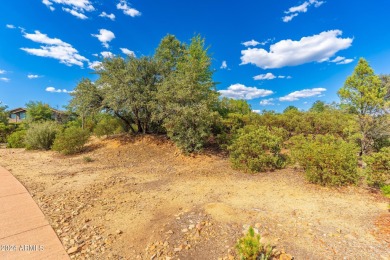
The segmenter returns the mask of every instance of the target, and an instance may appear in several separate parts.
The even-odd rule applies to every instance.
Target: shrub
[[[390,185],[385,185],[381,187],[381,190],[384,195],[385,196],[389,198],[390,198]]]
[[[122,127],[118,119],[111,117],[104,117],[98,122],[94,129],[94,134],[98,137],[106,136],[111,135],[117,132],[120,132]]]
[[[268,246],[265,246],[260,243],[260,235],[255,235],[254,229],[251,227],[249,227],[248,233],[243,237],[239,239],[236,245],[237,253],[240,257],[240,259],[245,260],[258,260],[256,259],[264,260],[271,259],[272,253],[272,247]]]
[[[328,135],[316,135],[318,136],[309,135],[305,137],[302,135],[297,136],[290,139],[292,143],[291,154],[294,161],[298,162],[300,166],[304,169],[308,181],[322,185],[326,185],[337,186],[355,183],[357,182],[359,176],[357,170],[357,145],[345,141],[332,135],[326,134]]]
[[[59,129],[58,124],[52,121],[46,121],[42,122],[38,122],[29,124],[29,127],[26,132],[26,136],[25,141],[27,149],[49,150],[53,144],[54,140]]]
[[[198,152],[202,150],[209,137],[211,136],[211,131],[212,125],[215,120],[216,114],[210,112],[206,106],[200,104],[196,107],[186,107],[178,109],[175,114],[167,117],[164,121],[164,126],[167,130],[167,134],[172,141],[183,151],[186,153]]]
[[[286,163],[286,157],[280,153],[283,142],[283,137],[280,136],[283,131],[277,128],[272,131],[268,130],[265,126],[257,127],[250,125],[238,130],[238,133],[236,137],[228,148],[230,152],[230,159],[234,168],[241,169],[251,172],[264,171],[277,169],[285,167]]]
[[[385,147],[378,152],[372,154],[368,156],[364,156],[363,159],[367,164],[367,180],[369,185],[374,186],[380,187],[386,184],[389,184],[390,180],[390,147]]]
[[[73,127],[66,128],[66,129],[58,134],[54,142],[53,146],[53,150],[60,152],[64,154],[73,154],[82,151],[85,145],[89,138],[90,134],[88,130],[73,126]]]
[[[7,147],[10,148],[23,148],[26,146],[25,144],[26,130],[21,130],[17,131],[8,136],[7,141]]]
[[[83,156],[83,161],[87,163],[92,162],[95,160],[90,157],[86,156],[84,158]]]

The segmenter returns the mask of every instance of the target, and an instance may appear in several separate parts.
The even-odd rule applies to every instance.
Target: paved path
[[[9,172],[0,166],[0,260],[22,259],[25,260],[36,259],[55,260],[70,259],[54,231],[51,227],[40,209],[34,201],[24,186]]]

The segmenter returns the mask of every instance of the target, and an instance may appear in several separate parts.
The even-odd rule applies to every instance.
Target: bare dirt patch
[[[227,159],[214,155],[198,155],[190,157],[181,155],[174,146],[162,138],[154,137],[135,138],[120,137],[101,141],[95,138],[85,153],[74,156],[65,157],[52,152],[37,152],[20,149],[0,149],[0,165],[7,168],[24,184],[43,211],[72,258],[83,259],[162,259],[215,259],[221,257],[234,257],[234,246],[245,225],[255,226],[266,242],[275,244],[280,252],[286,251],[297,259],[386,259],[389,255],[389,214],[386,200],[361,188],[351,187],[340,189],[325,188],[306,183],[298,171],[290,169],[255,175],[247,175],[231,169]],[[94,160],[90,162],[85,161],[86,156]]]

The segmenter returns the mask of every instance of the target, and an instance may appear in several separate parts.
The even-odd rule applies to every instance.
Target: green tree
[[[244,115],[250,114],[252,111],[250,104],[245,100],[239,99],[241,100],[230,99],[232,98],[223,97],[218,103],[218,107],[217,109],[221,116],[223,117],[227,117],[229,115],[227,114],[235,113],[239,114]]]
[[[85,127],[85,122],[87,117],[92,116],[99,112],[102,108],[103,97],[101,92],[99,88],[88,79],[84,78],[78,84],[75,89],[71,94],[72,98],[69,105],[70,110],[81,116],[82,125],[83,130]]]
[[[373,144],[373,134],[380,128],[382,127],[383,112],[384,114],[386,105],[385,98],[386,92],[379,77],[375,75],[373,70],[365,59],[361,58],[356,66],[352,75],[348,77],[343,86],[338,92],[339,95],[343,103],[353,108],[353,111],[356,111],[358,118],[361,137],[360,144],[360,155],[366,154]]]
[[[27,113],[26,117],[29,122],[37,122],[42,121],[53,120],[52,117],[53,112],[52,111],[49,105],[39,101],[39,102],[30,101],[30,102],[26,104],[26,107]]]
[[[177,70],[177,66],[179,61],[183,60],[184,55],[186,51],[186,46],[182,43],[173,35],[169,34],[163,38],[160,43],[155,52],[154,58],[158,63],[161,71],[161,75],[165,78],[169,76],[173,72]]]
[[[0,123],[2,123],[6,125],[7,123],[8,125],[8,121],[9,115],[7,111],[7,109],[8,107],[4,105],[3,106],[1,100],[0,102]]]
[[[283,112],[284,113],[285,113],[289,111],[299,111],[297,107],[291,105],[287,107],[286,107]]]
[[[322,101],[319,100],[315,101],[309,111],[314,112],[315,112],[319,113],[324,112],[327,107],[327,105]]]
[[[214,119],[218,114],[212,110],[216,107],[218,99],[218,94],[215,88],[215,82],[212,80],[211,59],[207,52],[204,39],[199,36],[195,36],[192,40],[190,44],[186,49],[185,54],[177,63],[176,70],[172,71],[164,80],[158,90],[157,96],[158,102],[161,107],[159,114],[163,121],[163,125],[166,129],[169,137],[180,147],[187,152],[193,152],[201,149],[211,134],[211,129]]]
[[[386,74],[384,75],[380,75],[380,78],[382,82],[382,86],[383,86],[386,92],[385,99],[385,100],[390,101],[390,74]]]

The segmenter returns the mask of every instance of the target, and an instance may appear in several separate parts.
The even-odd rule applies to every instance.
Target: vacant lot
[[[134,139],[122,137],[103,141],[94,139],[84,154],[68,157],[61,156],[53,152],[26,151],[22,149],[0,149],[0,164],[12,172],[28,189],[47,217],[71,256],[80,259],[137,259],[171,259],[215,259],[234,256],[234,246],[245,225],[255,226],[263,236],[265,241],[275,245],[279,251],[289,253],[297,259],[387,259],[389,255],[389,221],[388,202],[380,195],[361,188],[352,187],[340,189],[325,188],[306,183],[300,172],[291,168],[275,172],[248,175],[231,169],[227,159],[214,155],[182,156],[170,142],[153,137],[147,137]]]

